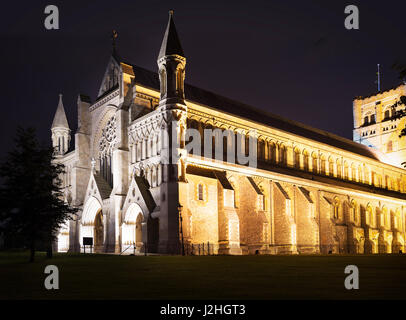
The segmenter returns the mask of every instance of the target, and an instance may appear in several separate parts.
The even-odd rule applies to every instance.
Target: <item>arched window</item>
[[[136,161],[140,161],[141,160],[142,152],[142,143],[138,142],[136,144]]]
[[[326,171],[326,159],[324,155],[322,155],[320,160],[321,160],[320,168],[321,174],[324,174],[328,173]]]
[[[388,108],[384,113],[384,119],[382,120],[386,121],[384,120],[389,120],[390,116],[390,111]]]
[[[388,207],[384,207],[383,210],[382,215],[383,213],[384,218],[383,225],[388,229],[390,229],[391,225],[390,217],[390,213],[388,209],[386,208]]]
[[[307,151],[305,149],[303,152],[303,168],[305,171],[309,171],[309,155]]]
[[[157,169],[154,165],[152,168],[152,187],[158,186],[157,185]]]
[[[372,227],[376,226],[375,225],[375,217],[373,211],[372,206],[368,204],[367,206],[366,213],[366,219],[368,224]]]
[[[313,152],[312,157],[312,171],[315,173],[319,172],[318,171],[318,157],[316,152]]]
[[[178,93],[179,96],[181,96],[183,92],[182,80],[183,76],[183,70],[180,68],[177,69],[176,78],[176,89]]]
[[[159,186],[161,184],[162,180],[162,167],[160,163],[157,166],[157,186]]]
[[[396,191],[400,191],[399,188],[399,181],[400,180],[396,179],[394,181],[394,190]]]
[[[349,179],[353,181],[357,180],[356,179],[356,168],[354,163],[352,163],[351,166],[351,170]]]
[[[142,147],[142,151],[141,158],[142,160],[146,159],[147,155],[147,141],[146,139],[142,139],[142,143],[141,141]]]
[[[198,184],[198,200],[203,201],[204,199],[204,191],[203,184],[199,183],[201,184]]]
[[[368,167],[365,167],[364,174],[364,182],[368,184],[371,184],[371,180],[370,171]]]
[[[144,172],[144,177],[148,182],[149,186],[151,186],[151,181],[149,179],[149,175],[150,177],[149,172],[150,172],[149,169],[150,171],[149,167],[147,167]]]
[[[295,160],[294,164],[295,168],[300,169],[300,150],[297,148],[295,148],[294,151],[294,162]]]
[[[165,97],[167,89],[166,83],[167,85],[166,72],[164,68],[160,70],[160,74],[161,90],[160,95],[161,93],[161,99]]]
[[[374,171],[372,171],[372,184],[377,187],[381,187],[382,183],[382,181],[381,176]]]
[[[337,178],[340,178],[341,180],[342,176],[342,167],[341,160],[339,159],[337,159]]]
[[[227,150],[228,146],[232,146],[232,142],[231,138],[230,133],[228,130],[224,129],[222,129],[222,137],[223,145],[222,143],[223,149],[223,160],[225,161],[229,161],[232,159],[228,159],[227,156]]]
[[[285,165],[286,167],[287,163],[287,154],[286,147],[282,144],[281,146],[280,144],[279,151],[280,151],[279,154],[279,161],[281,165]]]
[[[390,190],[392,188],[391,185],[391,180],[389,176],[387,175],[385,175],[385,185],[386,189]]]
[[[132,164],[135,163],[136,159],[136,148],[134,144],[131,144],[130,146],[131,158],[131,162]]]
[[[269,150],[270,154],[269,157],[272,163],[276,163],[276,146],[274,142],[271,142],[269,145]]]
[[[347,180],[349,179],[349,167],[347,161],[345,161],[344,164],[344,179]]]
[[[331,156],[329,159],[329,174],[330,176],[334,176],[334,162]]]
[[[248,156],[249,154],[249,134],[247,134],[246,136],[245,134],[245,139],[244,143],[245,147],[245,155]]]
[[[258,153],[257,155],[258,159],[263,160],[265,159],[265,141],[261,139],[258,139],[257,143]]]
[[[363,183],[363,181],[362,168],[360,164],[358,167],[357,182],[359,182]]]
[[[394,229],[398,229],[397,230],[401,229],[401,226],[400,221],[401,223],[400,215],[400,211],[398,208],[394,214],[393,223],[393,225]]]
[[[147,141],[147,158],[150,158],[152,155],[152,150],[153,142],[150,136]]]

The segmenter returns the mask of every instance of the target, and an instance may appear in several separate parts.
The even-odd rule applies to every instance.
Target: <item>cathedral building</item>
[[[83,237],[93,238],[94,251],[116,253],[150,252],[176,254],[226,254],[369,253],[396,253],[404,250],[406,201],[406,172],[399,163],[386,161],[385,155],[403,158],[404,142],[393,138],[400,127],[399,122],[385,121],[387,105],[405,91],[404,86],[377,96],[354,100],[354,141],[271,114],[185,83],[186,61],[171,12],[157,60],[157,73],[122,60],[114,51],[107,66],[96,101],[80,93],[77,100],[78,127],[72,140],[61,95],[51,130],[57,161],[64,164],[66,169],[63,180],[66,201],[79,209],[78,215],[61,229],[57,243],[59,251],[83,252]],[[233,160],[228,151],[237,145],[248,156],[251,150],[251,137],[255,143],[255,165]],[[187,148],[189,128],[197,132],[204,152],[196,154]],[[206,150],[215,151],[213,146],[221,142],[224,149],[222,161]],[[218,129],[209,141],[202,138],[208,129]],[[237,143],[228,137],[235,133]]]

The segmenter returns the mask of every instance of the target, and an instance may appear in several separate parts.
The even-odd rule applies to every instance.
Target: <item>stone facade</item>
[[[393,120],[391,117],[395,111],[400,109],[404,106],[391,107],[398,101],[401,96],[406,96],[406,84],[402,84],[394,88],[365,97],[359,97],[355,99],[353,103],[354,119],[354,124],[353,137],[354,141],[364,144],[375,149],[380,153],[380,157],[382,161],[401,167],[406,158],[406,139],[399,137],[400,131],[404,128],[406,123],[404,118]],[[388,184],[395,184],[388,178]]]
[[[406,182],[405,170],[379,160],[378,155],[365,146],[307,126],[253,109],[233,101],[185,84],[186,62],[171,14],[158,59],[158,73],[151,72],[123,61],[114,54],[109,61],[96,102],[81,94],[78,98],[78,128],[74,136],[75,146],[69,150],[70,134],[61,98],[52,128],[53,144],[57,151],[57,160],[67,167],[63,178],[66,201],[80,209],[77,219],[68,222],[59,235],[58,247],[60,251],[83,252],[83,237],[93,237],[95,252],[133,253],[150,252],[178,254],[182,252],[182,242],[187,254],[286,254],[309,253],[386,253],[404,251],[405,226]],[[187,142],[186,131],[190,127],[203,134],[203,129],[214,128],[239,134],[243,148],[251,134],[257,139],[257,166],[247,166],[231,159],[217,160],[212,156],[192,154],[186,147]],[[354,110],[355,122],[360,116]]]

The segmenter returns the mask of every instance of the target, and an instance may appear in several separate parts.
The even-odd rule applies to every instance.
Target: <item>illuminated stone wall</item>
[[[401,249],[404,253],[404,217],[402,222],[402,207],[399,203],[395,204],[390,200],[384,203],[384,199],[374,200],[369,195],[352,197],[339,192],[324,191],[311,186],[301,186],[286,182],[267,179],[257,179],[261,186],[267,186],[263,191],[265,198],[263,210],[258,207],[257,193],[246,176],[234,173],[229,175],[235,189],[235,211],[238,215],[237,223],[230,232],[239,232],[240,250],[234,249],[232,254],[300,254],[322,253],[326,254],[363,253],[398,253]],[[220,210],[223,199],[216,194],[221,188],[215,179],[210,179],[195,175],[187,175],[187,192],[189,196],[184,198],[188,206],[183,211],[185,240],[189,243],[206,243],[227,242],[227,237],[221,237],[221,223],[228,224],[227,218]],[[197,184],[203,184],[205,192],[203,201],[198,199]]]
[[[355,141],[377,149],[383,154],[382,161],[398,166],[406,159],[406,139],[399,138],[400,131],[405,127],[405,118],[394,120],[389,120],[393,113],[391,106],[398,101],[400,96],[406,95],[406,85],[401,85],[395,88],[376,94],[366,97],[362,97],[356,98],[353,102],[354,121],[353,140]],[[395,109],[398,110],[405,107],[400,106]],[[371,122],[371,116],[376,120]]]
[[[201,244],[209,242],[211,244],[217,245],[219,240],[218,227],[219,220],[218,213],[218,184],[217,180],[199,176],[187,175],[188,186],[187,190],[188,196],[185,200],[182,211],[182,216],[184,224],[184,228],[185,240],[191,244]],[[202,187],[202,197],[199,201],[198,187],[199,183]]]

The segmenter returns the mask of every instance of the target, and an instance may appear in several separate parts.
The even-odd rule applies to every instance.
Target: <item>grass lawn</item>
[[[0,252],[0,299],[406,299],[406,255],[341,255],[251,256],[134,256],[58,254],[51,260],[47,260],[44,254],[39,253],[34,264],[27,263],[29,253],[7,252]],[[60,289],[47,291],[44,287],[44,267],[54,263],[59,269]],[[344,267],[353,264],[359,267],[360,290],[345,290],[344,285]]]

